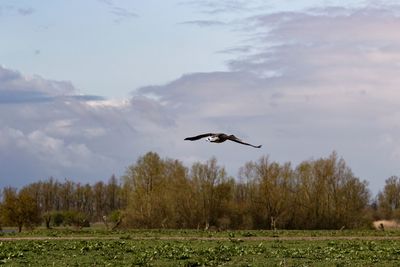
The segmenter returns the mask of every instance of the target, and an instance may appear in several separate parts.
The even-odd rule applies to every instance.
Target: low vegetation
[[[4,234],[0,241],[0,263],[11,266],[192,266],[347,266],[397,266],[400,259],[400,241],[397,237],[399,233],[367,230],[361,231],[233,231],[216,232],[191,230],[132,230],[111,232],[107,231],[96,231],[92,229],[72,230],[53,230],[28,232],[21,234],[16,233]],[[17,239],[23,237],[27,239]]]
[[[0,265],[13,266],[248,266],[397,266],[400,259],[400,242],[397,221],[400,217],[400,179],[394,176],[387,179],[385,187],[375,198],[371,197],[367,183],[354,176],[344,160],[332,153],[330,157],[304,161],[294,168],[291,163],[280,164],[263,157],[256,162],[248,162],[240,169],[238,178],[229,177],[214,157],[205,163],[197,162],[189,168],[176,160],[160,158],[158,154],[149,152],[127,168],[125,175],[119,180],[113,175],[107,183],[81,184],[67,180],[61,182],[51,178],[19,188],[4,188],[1,195],[0,211],[0,238]]]

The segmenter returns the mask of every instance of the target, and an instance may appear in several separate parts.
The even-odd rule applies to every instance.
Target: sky
[[[343,158],[356,176],[368,182],[373,194],[384,188],[386,178],[399,174],[400,158],[400,34],[400,6],[395,1],[283,0],[279,1],[171,0],[160,1],[112,0],[65,1],[59,0],[0,0],[0,187],[9,186],[18,187],[51,177],[62,180],[66,178],[82,183],[105,181],[113,175],[122,176],[129,165],[151,150],[161,156],[180,160],[188,166],[197,161],[204,162],[214,156],[230,175],[237,178],[239,168],[249,161],[256,161],[264,156],[281,163],[291,161],[294,167],[302,161],[328,156],[334,151]],[[205,132],[228,132],[263,148],[257,149],[228,142],[221,144],[182,141],[186,137]]]

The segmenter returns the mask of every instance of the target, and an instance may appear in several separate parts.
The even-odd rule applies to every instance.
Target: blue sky
[[[113,0],[69,1],[4,1],[0,2],[0,168],[0,186],[19,186],[52,176],[58,179],[68,178],[84,183],[107,179],[113,174],[122,175],[126,167],[147,151],[155,151],[162,156],[176,158],[188,165],[196,161],[205,161],[214,155],[233,177],[246,162],[268,155],[273,160],[297,164],[303,160],[327,156],[333,151],[342,156],[357,176],[368,181],[373,192],[383,188],[384,180],[399,173],[400,149],[399,75],[400,59],[400,40],[398,36],[400,7],[393,1],[220,1],[205,0],[193,1],[117,1]],[[183,142],[183,137],[209,131],[220,131],[232,133],[252,143],[263,144],[263,148],[258,150],[229,143],[218,145],[201,142]]]
[[[77,0],[67,1],[43,1],[38,0],[20,1],[3,0],[1,4],[0,33],[7,41],[0,44],[0,52],[1,64],[28,74],[35,74],[50,79],[71,81],[78,90],[85,94],[101,95],[112,98],[124,98],[137,88],[151,84],[163,84],[171,81],[186,73],[226,70],[226,62],[231,56],[220,52],[240,45],[246,40],[246,33],[237,30],[237,24],[241,23],[241,19],[265,12],[269,13],[285,10],[299,10],[311,7],[322,6],[326,3],[339,3],[343,1],[220,1],[220,6],[215,5],[219,1],[183,1],[179,0],[157,1],[105,1],[97,0],[81,1]],[[195,23],[204,21],[221,22],[213,27],[199,26]]]
[[[0,33],[9,41],[0,43],[2,64],[30,74],[38,74],[49,79],[70,80],[82,93],[98,94],[113,98],[126,97],[135,89],[145,85],[165,83],[182,75],[183,73],[225,69],[224,60],[228,57],[216,52],[239,40],[236,34],[226,29],[210,28],[206,29],[180,24],[191,19],[203,16],[190,6],[178,1],[95,1],[16,1],[2,1],[1,24]],[[30,10],[29,14],[21,14],[21,10]]]

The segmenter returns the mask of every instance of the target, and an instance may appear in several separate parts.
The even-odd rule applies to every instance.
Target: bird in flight
[[[245,145],[251,146],[255,148],[261,148],[262,144],[257,146],[244,142],[240,139],[233,135],[229,135],[222,133],[204,133],[206,134],[201,134],[196,136],[190,137],[185,138],[184,140],[195,141],[206,137],[206,141],[217,143],[221,143],[227,140],[228,140],[239,143]]]

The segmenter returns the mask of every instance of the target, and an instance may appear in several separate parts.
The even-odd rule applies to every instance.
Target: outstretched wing
[[[183,140],[188,140],[192,141],[199,140],[199,139],[213,135],[213,133],[204,133],[206,134],[196,135],[198,136],[188,137]]]
[[[255,148],[261,148],[262,145],[259,145],[257,146],[244,142],[240,139],[233,135],[229,136],[228,135],[228,139],[235,142],[245,145],[251,146]]]

